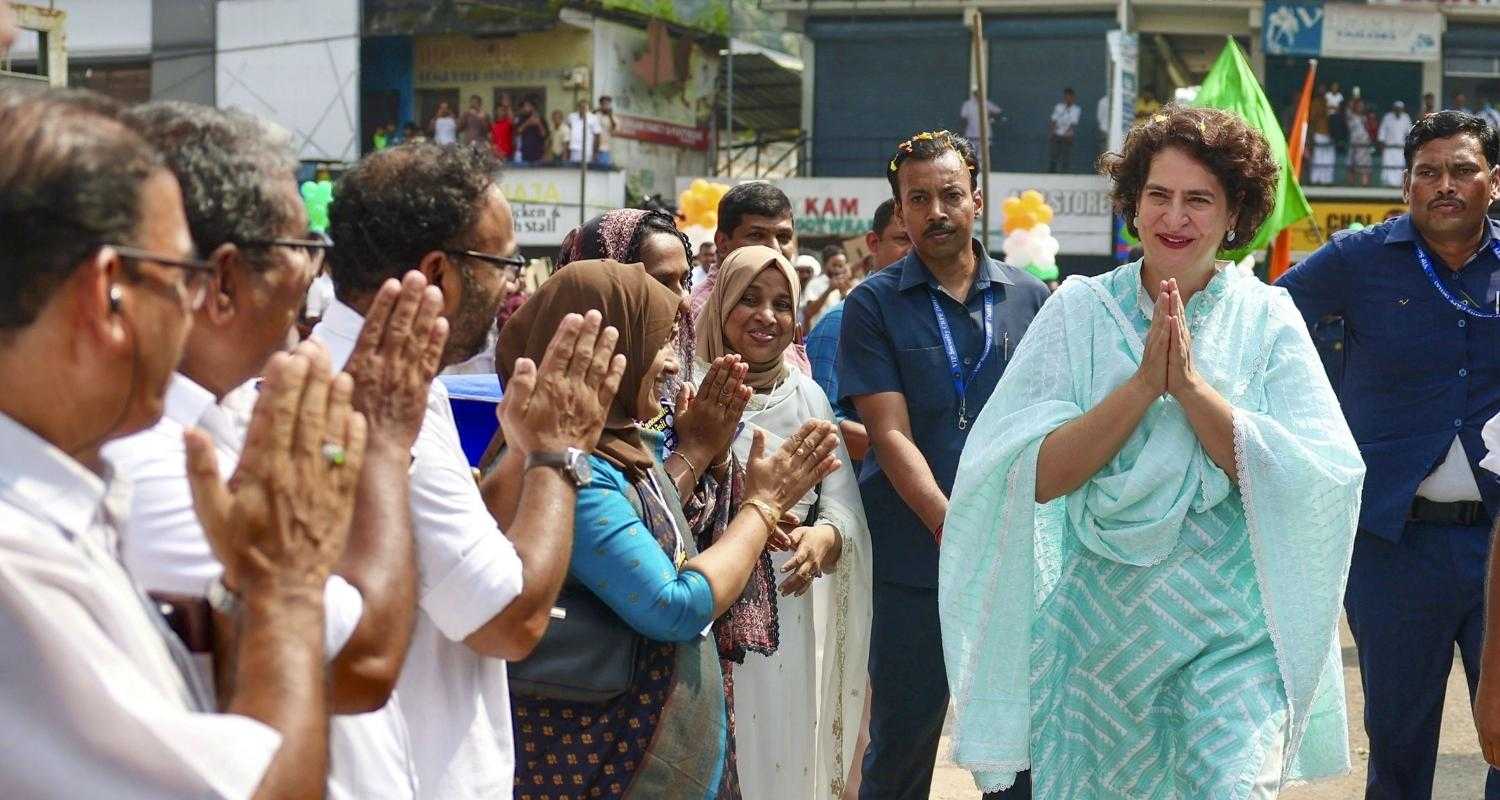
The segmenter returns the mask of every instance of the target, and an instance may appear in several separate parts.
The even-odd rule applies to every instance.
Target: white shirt
[[[1381,144],[1394,147],[1404,147],[1406,137],[1412,127],[1410,116],[1404,112],[1397,114],[1393,111],[1384,114],[1378,133],[1378,138]]]
[[[1336,92],[1330,91],[1325,94],[1325,102],[1330,113],[1337,112],[1343,103],[1344,97],[1341,92]]]
[[[1463,446],[1456,436],[1444,460],[1418,487],[1416,491],[1417,496],[1436,502],[1478,501],[1482,499]]]
[[[312,281],[307,292],[305,304],[305,315],[310,318],[320,318],[328,306],[334,299],[334,285],[330,274],[326,269]]]
[[[420,797],[447,800],[477,800],[512,796],[514,752],[505,662],[477,654],[462,641],[505,609],[522,589],[522,563],[486,507],[461,446],[445,386],[434,380],[429,393],[426,415],[413,449],[411,504],[420,578],[418,615],[411,645],[398,685],[418,771]],[[311,335],[327,347],[332,364],[340,369],[352,352],[364,319],[352,309],[336,299]]]
[[[1072,137],[1081,117],[1081,109],[1076,103],[1070,105],[1060,102],[1055,105],[1051,118],[1053,134],[1060,137]]]
[[[598,136],[601,130],[597,115],[590,112],[582,119],[577,111],[570,113],[568,120],[569,142],[570,150],[574,153],[583,153],[586,147],[585,136],[585,130],[588,136],[589,153],[593,151],[592,145],[594,138]]]
[[[965,137],[976,141],[980,135],[980,117],[978,109],[978,101],[971,95],[962,105],[960,114],[965,123]],[[1002,109],[993,102],[986,100],[986,109],[990,115],[998,114]]]
[[[449,116],[435,118],[433,125],[433,141],[440,145],[451,145],[457,142],[457,123],[456,118]]]
[[[181,671],[163,639],[164,624],[153,618],[116,556],[119,526],[128,502],[128,480],[102,479],[7,416],[0,415],[0,672],[0,796],[43,800],[51,798],[247,798],[254,792],[282,741],[276,730],[246,716],[194,712]]]
[[[121,542],[122,559],[132,576],[146,590],[205,597],[208,584],[222,573],[222,567],[213,554],[195,512],[187,476],[184,434],[189,427],[202,428],[214,441],[221,477],[227,480],[235,470],[244,444],[242,431],[209,391],[181,374],[174,374],[167,388],[163,418],[150,429],[108,444],[102,453],[120,474],[130,476],[135,486],[131,511]],[[331,718],[329,796],[335,800],[362,800],[366,798],[414,798],[414,767],[398,697],[393,696],[383,709],[360,715],[336,715]],[[349,641],[363,613],[360,591],[335,574],[325,586],[325,653],[331,661]],[[205,686],[213,685],[210,659],[199,660]]]

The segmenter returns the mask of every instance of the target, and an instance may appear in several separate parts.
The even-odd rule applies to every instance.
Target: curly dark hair
[[[1099,172],[1113,181],[1112,196],[1115,212],[1122,215],[1132,236],[1140,236],[1134,221],[1153,159],[1167,148],[1178,148],[1208,169],[1224,187],[1231,212],[1237,215],[1233,232],[1236,245],[1247,245],[1274,207],[1280,172],[1265,138],[1239,116],[1218,109],[1170,105],[1131,128],[1120,153],[1104,153],[1098,160]]]
[[[0,206],[0,336],[29,327],[60,285],[67,281],[84,259],[104,243],[132,244],[140,223],[140,184],[163,166],[159,155],[121,116],[121,105],[100,95],[78,90],[51,90],[36,94],[0,90]]]
[[[908,160],[931,161],[950,151],[956,152],[969,170],[971,192],[977,190],[979,184],[978,161],[973,144],[966,138],[946,130],[920,132],[899,144],[887,166],[886,175],[895,201],[900,202],[900,192],[898,179],[900,166]]]
[[[635,233],[623,263],[632,263],[641,260],[640,251],[646,239],[656,234],[667,234],[677,239],[683,247],[689,264],[693,263],[693,256],[690,239],[678,229],[672,216],[663,212],[652,212],[643,217]]]
[[[500,164],[488,148],[449,147],[423,142],[402,145],[368,155],[338,181],[329,211],[329,233],[336,245],[328,257],[337,297],[347,303],[371,295],[387,278],[398,277],[416,266],[428,252],[467,245],[463,240],[476,225],[485,192],[499,180]]]
[[[300,206],[284,199],[286,187],[294,182],[297,160],[286,132],[240,110],[225,110],[179,101],[158,101],[131,108],[124,114],[163,155],[181,185],[189,228],[197,250],[206,256],[225,243],[238,243],[275,238],[295,219]],[[249,248],[245,254],[247,263],[257,269],[266,269],[276,263],[266,248]]]

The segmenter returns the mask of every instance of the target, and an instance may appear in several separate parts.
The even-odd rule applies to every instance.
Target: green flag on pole
[[[1233,38],[1229,38],[1226,46],[1205,78],[1194,101],[1194,105],[1214,108],[1238,114],[1266,138],[1280,171],[1279,186],[1273,210],[1252,239],[1242,248],[1226,253],[1227,257],[1238,260],[1254,250],[1265,248],[1282,229],[1312,215],[1312,210],[1290,168],[1286,140],[1271,105],[1245,56]]]

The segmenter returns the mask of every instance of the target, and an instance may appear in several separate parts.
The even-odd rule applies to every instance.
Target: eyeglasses
[[[518,255],[506,256],[481,252],[473,250],[444,250],[443,252],[452,256],[463,256],[482,261],[498,268],[506,269],[512,272],[516,272],[525,267],[528,261],[524,256]]]
[[[110,247],[126,260],[142,261],[182,270],[186,273],[182,282],[178,285],[179,296],[188,310],[195,312],[202,307],[207,298],[209,289],[218,272],[217,267],[210,262],[198,259],[179,258],[128,246],[103,242],[99,247]],[[138,280],[141,275],[128,267],[132,280]]]
[[[318,264],[334,246],[332,242],[319,238],[300,239],[296,238],[270,238],[268,239],[255,239],[236,242],[240,247],[284,247],[298,249],[311,261]]]

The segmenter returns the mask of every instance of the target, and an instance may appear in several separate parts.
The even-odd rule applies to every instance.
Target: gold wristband
[[[680,450],[674,450],[670,453],[680,458],[689,468],[694,476],[702,475],[701,473],[693,462]]]
[[[743,501],[742,506],[750,508],[758,514],[766,525],[768,530],[768,534],[773,533],[777,530],[777,520],[779,516],[769,504],[761,500],[752,498]]]

